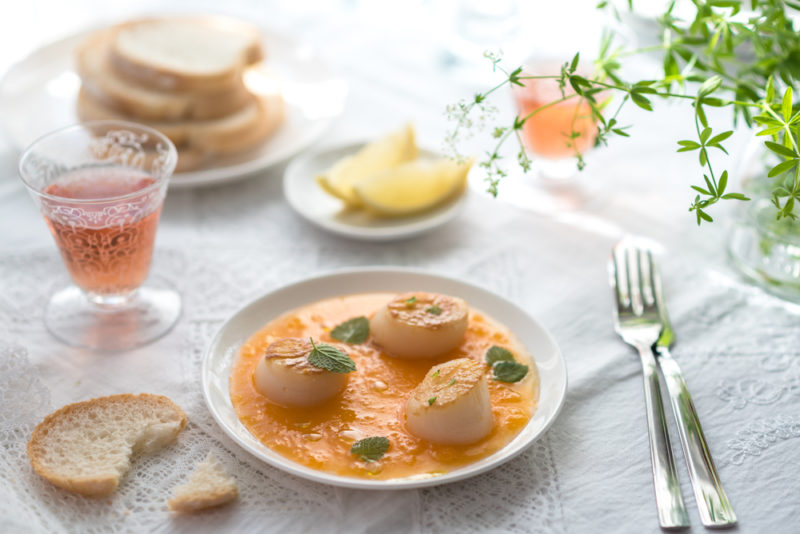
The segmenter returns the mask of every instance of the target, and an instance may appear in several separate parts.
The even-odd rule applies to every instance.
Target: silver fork
[[[615,329],[625,342],[636,348],[639,353],[643,371],[645,400],[650,446],[654,486],[660,528],[671,529],[688,527],[689,523],[682,495],[672,452],[653,350],[653,346],[658,340],[664,328],[652,289],[655,285],[652,278],[650,253],[638,250],[630,241],[622,240],[614,247],[609,265],[610,282],[615,298],[616,305],[613,310]]]
[[[655,348],[658,364],[667,387],[673,412],[676,419],[685,459],[702,523],[706,528],[720,528],[731,527],[737,523],[737,518],[723,488],[707,445],[701,425],[685,381],[677,363],[670,355],[669,348],[674,341],[674,333],[671,326],[664,301],[660,277],[655,265],[651,260],[650,264],[653,293],[658,307],[664,328]]]

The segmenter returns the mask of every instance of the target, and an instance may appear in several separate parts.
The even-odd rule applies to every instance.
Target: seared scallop
[[[312,344],[307,340],[299,338],[282,338],[269,345],[265,355],[257,365],[254,374],[254,382],[258,391],[276,403],[293,406],[310,406],[319,404],[339,393],[347,383],[347,374],[337,373],[314,366],[309,361],[308,357],[313,348]]]
[[[468,307],[462,299],[434,293],[416,292],[399,295],[377,311],[370,321],[370,331],[374,339],[385,351],[394,356],[402,358],[425,358],[438,356],[457,347],[462,341],[468,325]]]
[[[431,442],[443,444],[469,444],[480,440],[489,434],[493,426],[493,417],[484,365],[470,358],[460,358],[432,367],[423,380],[412,392],[406,403],[406,424],[409,431],[416,436]]]

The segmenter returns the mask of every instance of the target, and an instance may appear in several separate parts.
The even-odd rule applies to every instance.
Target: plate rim
[[[385,491],[423,488],[456,482],[490,471],[511,460],[528,449],[546,433],[557,419],[565,404],[568,387],[568,376],[566,362],[560,348],[552,334],[539,321],[510,299],[475,284],[432,271],[413,267],[362,266],[332,270],[301,278],[264,292],[246,303],[231,314],[217,330],[204,351],[201,369],[202,392],[206,406],[214,420],[227,436],[241,448],[256,459],[284,472],[303,479],[336,487]],[[292,291],[303,285],[341,276],[352,276],[367,273],[389,275],[396,274],[428,277],[462,285],[500,301],[536,324],[553,348],[561,386],[557,393],[558,401],[550,418],[524,443],[519,444],[515,449],[477,468],[469,469],[470,464],[446,474],[428,478],[414,478],[379,480],[372,480],[341,476],[309,468],[284,457],[279,460],[268,458],[241,441],[222,419],[211,400],[210,361],[226,329],[250,307],[279,293]],[[515,441],[513,440],[485,459],[491,458],[506,450]]]
[[[209,187],[248,179],[258,174],[286,163],[304,151],[312,148],[329,131],[332,126],[344,113],[350,93],[350,85],[347,80],[331,61],[321,55],[319,46],[296,38],[283,31],[260,24],[255,24],[265,42],[272,38],[290,44],[293,49],[302,48],[310,50],[314,58],[322,64],[329,74],[329,78],[340,83],[343,89],[340,106],[336,114],[315,120],[312,125],[313,133],[303,142],[280,152],[278,157],[265,164],[255,164],[256,159],[250,159],[225,167],[212,168],[173,174],[169,182],[169,189],[187,189]],[[111,21],[107,24],[91,24],[38,45],[10,64],[0,74],[0,94],[7,85],[9,77],[36,56],[57,51],[61,57],[72,54],[72,48],[62,53],[65,44],[87,37],[93,33],[138,17],[132,16],[124,19]],[[20,146],[18,137],[12,134],[6,120],[0,120],[0,132],[14,152],[21,153],[28,146]],[[75,121],[59,127],[69,126],[83,122],[75,116]],[[239,168],[232,173],[227,172],[214,176],[215,172]],[[76,69],[73,64],[69,71],[77,75]],[[133,117],[132,122],[141,122]],[[167,17],[171,13],[164,13]]]
[[[283,196],[293,211],[304,220],[321,229],[339,236],[365,241],[390,241],[410,238],[436,229],[454,220],[464,210],[469,194],[469,187],[457,198],[451,200],[429,212],[428,217],[407,224],[390,227],[366,227],[349,225],[311,216],[297,206],[294,198],[290,193],[291,183],[297,180],[298,168],[316,158],[333,152],[346,151],[354,152],[375,139],[371,138],[357,138],[338,143],[310,149],[302,154],[295,157],[288,164],[283,174],[282,184]],[[421,155],[435,157],[441,154],[425,145],[418,148]]]

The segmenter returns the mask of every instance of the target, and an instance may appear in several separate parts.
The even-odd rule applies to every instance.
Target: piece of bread
[[[83,86],[94,98],[107,106],[133,118],[152,121],[170,121],[186,119],[210,119],[222,117],[237,112],[255,100],[240,78],[238,82],[223,90],[210,92],[186,91],[182,92],[162,91],[138,85],[119,76],[110,66],[109,57],[110,40],[113,35],[112,30],[103,30],[93,34],[78,47],[75,55],[77,70],[82,80]]]
[[[113,30],[110,49],[110,60],[113,66],[121,75],[138,84],[162,90],[179,91],[189,90],[206,91],[219,91],[239,83],[243,69],[262,60],[264,55],[260,30],[252,25],[233,19],[216,16],[177,16],[140,19],[118,25]]]
[[[186,170],[190,168],[180,162],[181,153],[192,154],[191,159],[198,164],[202,164],[206,159],[200,155],[208,156],[229,154],[250,149],[261,143],[274,132],[283,121],[284,113],[284,103],[279,93],[260,96],[242,110],[225,117],[200,121],[139,121],[159,131],[172,140],[179,149],[179,170]],[[135,120],[104,105],[82,88],[78,98],[78,116],[82,121],[111,119],[116,120]]]
[[[238,489],[234,479],[227,474],[213,453],[209,452],[205,460],[196,464],[195,469],[189,476],[187,481],[174,489],[173,498],[168,501],[169,510],[181,512],[192,512],[221,505],[230,502],[238,497]]]
[[[123,394],[93,399],[68,405],[47,416],[34,430],[27,446],[28,455],[34,470],[45,479],[61,488],[91,497],[109,496],[118,486],[121,478],[129,469],[132,455],[151,453],[171,443],[186,423],[186,414],[167,397],[149,394]]]

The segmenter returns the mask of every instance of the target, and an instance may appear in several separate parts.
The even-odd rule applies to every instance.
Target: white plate
[[[345,211],[343,202],[322,190],[315,180],[316,175],[329,168],[339,159],[355,153],[364,146],[367,142],[357,142],[338,147],[325,149],[300,156],[293,160],[285,171],[283,185],[284,194],[289,204],[298,214],[311,223],[332,233],[351,238],[370,241],[387,241],[406,238],[425,233],[443,225],[455,218],[464,206],[467,192],[429,211],[408,217],[388,218],[378,218],[359,210]],[[441,157],[441,155],[425,149],[419,149],[420,157],[427,158]]]
[[[205,354],[202,370],[203,393],[210,411],[226,433],[247,451],[268,464],[292,474],[308,479],[337,486],[366,489],[406,489],[438,485],[468,478],[498,466],[522,452],[544,433],[556,418],[564,401],[567,383],[566,367],[558,347],[548,332],[524,311],[507,300],[476,286],[453,279],[420,271],[394,268],[364,268],[340,272],[300,281],[257,298],[233,315],[220,329]],[[373,480],[341,476],[318,471],[289,460],[259,442],[238,419],[229,396],[229,376],[241,345],[269,321],[290,310],[320,300],[342,295],[369,292],[401,292],[414,290],[437,292],[459,296],[475,307],[495,318],[513,331],[533,356],[540,374],[540,396],[538,410],[517,437],[501,450],[479,461],[439,476],[426,478],[416,477],[387,480]]]
[[[170,187],[189,187],[215,184],[240,179],[282,162],[309,146],[323,134],[334,118],[342,113],[347,93],[347,86],[311,48],[270,30],[262,30],[267,55],[266,65],[278,76],[287,106],[285,121],[274,135],[260,147],[244,154],[219,159],[212,168],[174,174]],[[73,67],[73,54],[76,46],[92,32],[88,31],[58,41],[42,47],[12,67],[0,81],[0,124],[13,144],[21,150],[44,133],[78,122],[75,103],[81,82]]]

